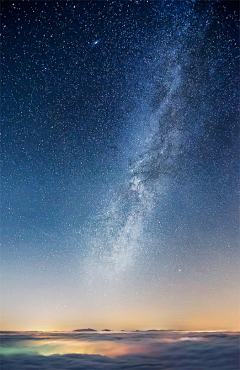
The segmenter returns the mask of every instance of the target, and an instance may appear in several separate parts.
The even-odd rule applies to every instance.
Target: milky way
[[[7,2],[3,3],[2,25],[3,33],[2,72],[2,133],[3,137],[2,200],[2,271],[3,290],[2,325],[5,330],[36,330],[45,328],[67,331],[76,326],[110,326],[114,329],[154,328],[236,330],[238,323],[238,160],[239,148],[238,135],[239,63],[238,2],[211,1],[55,2]]]

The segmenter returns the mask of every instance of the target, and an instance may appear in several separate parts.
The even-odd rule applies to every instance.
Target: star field
[[[238,1],[185,1],[35,1],[3,1],[2,6],[2,255],[2,330],[37,330],[44,327],[54,330],[68,330],[77,327],[109,327],[126,330],[156,328],[199,330],[236,330],[238,321],[238,257],[239,223],[238,219],[239,133],[239,52]]]

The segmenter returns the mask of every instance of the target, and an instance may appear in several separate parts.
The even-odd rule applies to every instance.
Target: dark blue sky
[[[25,330],[25,315],[30,317],[27,330],[41,326],[64,329],[82,322],[111,325],[118,313],[129,312],[129,317],[120,324],[130,329],[139,326],[217,329],[224,319],[226,328],[235,329],[237,323],[238,195],[239,124],[238,115],[239,91],[239,58],[238,5],[237,1],[225,2],[177,1],[19,2],[5,1],[2,6],[3,47],[2,52],[2,225],[3,293],[5,300],[3,307],[3,327],[11,330],[18,315],[17,329]]]

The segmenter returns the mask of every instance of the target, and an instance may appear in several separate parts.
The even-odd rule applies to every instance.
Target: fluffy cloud
[[[2,356],[1,370],[51,370],[55,369],[62,370],[77,370],[86,369],[97,370],[102,369],[107,370],[134,369],[143,370],[154,369],[183,370],[239,370],[239,348],[238,335],[231,333],[194,333],[172,332],[140,332],[138,333],[118,333],[104,334],[96,333],[87,335],[89,343],[104,343],[104,340],[109,343],[124,343],[125,353],[115,358],[100,355],[72,354],[46,356],[21,354],[8,356]],[[70,333],[62,333],[60,334],[52,333],[49,335],[42,335],[30,334],[25,336],[24,341],[26,341],[26,337],[31,341],[37,337],[39,341],[47,339],[61,340],[64,339],[72,340],[78,338],[79,342],[84,338],[86,341],[86,335],[81,336]],[[3,335],[3,346],[10,348],[18,341],[18,346],[21,347],[21,340],[24,335],[13,336]]]

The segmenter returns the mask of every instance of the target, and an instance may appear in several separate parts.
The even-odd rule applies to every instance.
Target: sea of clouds
[[[239,334],[230,332],[194,332],[172,331],[147,331],[143,332],[112,332],[106,333],[102,332],[84,333],[73,332],[69,333],[18,333],[2,333],[1,370],[43,370],[62,369],[66,370],[95,369],[109,369],[113,370],[124,369],[160,369],[177,370],[181,369],[188,370],[239,370]],[[75,349],[79,353],[65,353],[71,349]]]

